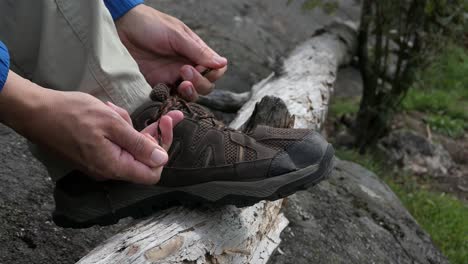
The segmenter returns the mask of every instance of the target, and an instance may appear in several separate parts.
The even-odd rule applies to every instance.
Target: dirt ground
[[[349,20],[358,17],[355,0],[343,1],[339,8],[329,16],[318,10],[304,12],[300,7],[302,0],[294,1],[286,6],[287,0],[195,0],[185,1],[147,0],[146,3],[183,20],[219,52],[230,59],[230,69],[225,78],[217,84],[217,87],[234,91],[244,91],[276,69],[277,61],[299,42],[305,40],[321,27],[337,19]],[[0,207],[0,264],[19,263],[73,263],[97,245],[120,229],[125,223],[110,227],[95,227],[84,230],[72,230],[59,228],[52,223],[50,214],[54,207],[52,195],[53,184],[44,167],[32,157],[28,150],[26,140],[4,126],[0,125]]]

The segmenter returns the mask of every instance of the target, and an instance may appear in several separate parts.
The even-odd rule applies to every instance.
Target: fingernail
[[[156,166],[164,165],[167,161],[168,160],[168,156],[166,152],[161,151],[161,150],[156,148],[152,153],[151,158],[153,162],[154,162]]]
[[[223,65],[227,63],[227,59],[218,55],[214,55],[213,58],[214,63],[219,64],[223,64]]]
[[[188,67],[184,67],[181,72],[181,74],[184,80],[192,80],[193,78],[193,74],[192,69]]]
[[[193,96],[194,92],[194,88],[193,86],[189,86],[187,90],[186,91],[186,95],[191,98]]]

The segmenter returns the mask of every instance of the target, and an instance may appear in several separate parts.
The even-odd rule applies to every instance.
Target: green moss
[[[430,191],[414,177],[406,176],[400,176],[396,177],[387,171],[378,155],[371,154],[361,155],[353,150],[349,150],[337,149],[337,156],[345,160],[349,160],[358,163],[379,175],[392,189],[399,197],[404,205],[417,221],[431,236],[434,242],[449,259],[452,263],[457,264],[468,263],[468,250],[465,245],[468,245],[468,205],[456,198],[440,193]]]

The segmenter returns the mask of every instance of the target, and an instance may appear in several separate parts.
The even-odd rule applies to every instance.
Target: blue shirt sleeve
[[[129,10],[138,5],[143,3],[145,1],[143,0],[104,0],[104,2],[106,6],[110,12],[114,21],[118,19],[128,12]]]
[[[0,93],[3,88],[7,79],[8,73],[9,72],[10,60],[9,54],[7,49],[3,42],[0,41]]]

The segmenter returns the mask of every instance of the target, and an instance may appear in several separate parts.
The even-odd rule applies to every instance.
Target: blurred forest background
[[[331,102],[327,131],[331,141],[337,146],[339,158],[356,162],[380,175],[399,197],[403,203],[452,263],[468,263],[468,91],[468,1],[459,0],[409,0],[387,1],[364,0],[359,37],[359,47],[351,70],[360,73],[359,85],[351,85],[347,92],[337,91]],[[326,12],[333,12],[337,5],[332,1],[308,0],[303,7],[307,10],[321,8]],[[345,79],[342,86],[348,86]]]

